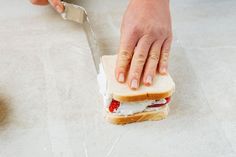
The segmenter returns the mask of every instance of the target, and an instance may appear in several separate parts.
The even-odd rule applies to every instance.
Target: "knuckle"
[[[167,29],[169,28],[162,26],[164,27],[160,27],[157,32],[158,37],[164,38],[168,37],[171,33],[170,29]]]
[[[163,26],[164,27],[160,27],[159,30],[159,31],[163,33],[167,33],[168,32],[167,28]]]
[[[143,66],[145,64],[145,60],[139,59],[137,59],[135,65],[138,66]]]
[[[139,32],[140,30],[140,25],[138,24],[133,24],[135,25],[131,25],[133,26],[131,27],[133,31],[131,32]]]
[[[170,45],[167,46],[166,46],[162,49],[162,53],[164,56],[168,56],[170,51]]]
[[[134,61],[136,61],[136,65],[139,66],[143,66],[145,63],[146,59],[145,55],[141,53],[142,54],[138,54],[137,59]]]
[[[141,60],[145,60],[146,56],[144,53],[138,53],[137,57]]]
[[[169,49],[168,48],[162,51],[163,58],[164,57],[168,57],[169,55],[169,50],[168,52]],[[165,50],[166,50],[166,51],[165,52]]]
[[[157,37],[161,39],[164,38],[167,36],[167,33],[162,30],[159,30],[157,34],[159,36]]]
[[[146,29],[147,31],[146,33],[153,35],[151,36],[155,35],[155,38],[161,39],[159,38],[166,38],[170,36],[172,36],[172,31],[170,26],[166,25],[161,25],[155,26],[157,25],[150,25],[152,26],[148,26]]]
[[[122,60],[125,61],[123,60],[127,61],[131,60],[132,56],[133,55],[129,52],[125,50],[121,50],[123,51],[120,51],[119,56],[120,60]]]
[[[158,62],[159,58],[159,56],[157,55],[158,54],[153,52],[149,54],[149,60],[156,62]]]
[[[135,25],[131,26],[131,28],[129,34],[132,36],[138,36],[138,35],[140,31],[140,30],[139,26]]]
[[[117,69],[118,67],[121,71],[123,68],[123,70],[127,68],[130,64],[130,62],[132,58],[132,54],[131,54],[127,51],[120,51],[117,64]]]
[[[122,71],[125,69],[126,69],[127,65],[123,64],[125,63],[121,63],[117,65],[117,70]]]
[[[166,63],[168,60],[168,53],[163,53],[162,57],[161,58],[161,62]]]
[[[150,35],[145,35],[141,38],[144,39],[142,41],[143,45],[145,48],[146,49],[154,42],[155,38],[152,34],[148,34]]]

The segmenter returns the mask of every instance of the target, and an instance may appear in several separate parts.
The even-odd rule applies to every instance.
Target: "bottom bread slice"
[[[164,119],[168,116],[169,111],[169,107],[168,104],[165,105],[159,108],[159,110],[153,111],[147,111],[139,113],[133,114],[134,115],[125,116],[115,115],[111,113],[107,113],[106,118],[108,121],[114,124],[118,124],[122,125],[130,123],[146,121],[156,121]]]

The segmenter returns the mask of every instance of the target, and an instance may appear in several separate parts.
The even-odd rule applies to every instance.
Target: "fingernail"
[[[118,79],[119,82],[124,82],[124,73],[120,73]]]
[[[150,85],[152,84],[152,76],[150,75],[148,75],[146,79],[146,83]]]
[[[59,5],[58,6],[57,4],[56,9],[59,13],[62,13],[63,12],[63,8]]]
[[[138,87],[138,81],[135,79],[134,78],[131,82],[131,88],[133,89],[137,89]]]

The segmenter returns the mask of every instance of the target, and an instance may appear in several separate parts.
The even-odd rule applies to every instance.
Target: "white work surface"
[[[59,15],[49,7],[41,7],[33,6],[26,0],[6,0],[1,4],[0,15],[0,130],[0,157],[112,157],[236,157],[236,41],[236,0],[187,0],[172,1],[173,26],[175,37],[171,55],[170,71],[176,83],[176,92],[174,96],[169,117],[165,120],[157,122],[148,122],[138,123],[122,126],[113,125],[106,122],[103,117],[102,100],[98,92],[98,86],[96,80],[96,73],[84,31],[80,25],[71,22],[63,21]],[[111,25],[119,21],[111,14],[105,12],[107,19],[111,19]],[[114,39],[119,35],[119,27],[114,27]],[[110,1],[112,6],[120,1]],[[97,32],[106,31],[105,25],[103,30]],[[110,42],[114,40],[106,40]]]

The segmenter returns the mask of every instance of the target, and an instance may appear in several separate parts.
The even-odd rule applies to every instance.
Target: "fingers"
[[[132,57],[133,57],[133,53],[138,40],[138,36],[136,34],[132,34],[128,35],[129,34],[123,34],[121,37],[120,47],[119,50],[116,66],[115,72],[116,74],[116,78],[118,82],[123,83],[124,83],[128,73],[128,71]]]
[[[161,56],[159,65],[158,70],[160,74],[166,74],[167,72],[168,66],[168,62],[170,50],[172,39],[173,38],[167,38],[164,42],[161,49]]]
[[[139,41],[134,53],[131,64],[129,73],[128,82],[129,85],[131,89],[137,89],[139,87],[140,81],[140,80],[145,63],[148,55],[149,50],[153,42],[153,39],[147,36],[143,36]]]
[[[62,13],[64,10],[64,6],[61,2],[60,0],[49,0],[49,3],[58,11],[56,12]]]
[[[61,2],[60,0],[31,0],[31,3],[37,5],[47,5],[49,3],[60,13],[62,13],[64,10],[64,6]]]
[[[157,41],[153,43],[149,52],[146,63],[143,77],[143,83],[146,85],[151,85],[153,81],[153,79],[156,73],[157,66],[159,61],[161,48],[163,43],[163,41]]]
[[[48,4],[48,0],[31,0],[31,3],[35,5],[47,5]]]

